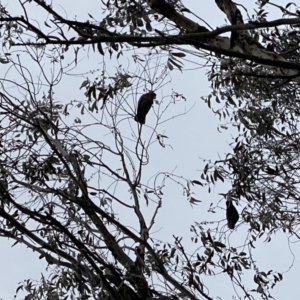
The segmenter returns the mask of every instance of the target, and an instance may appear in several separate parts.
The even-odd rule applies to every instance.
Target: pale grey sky
[[[162,124],[159,130],[170,138],[166,142],[172,146],[164,149],[158,146],[152,147],[149,166],[146,167],[145,178],[149,178],[159,171],[167,171],[171,172],[176,169],[175,173],[190,179],[198,179],[204,164],[200,158],[207,158],[214,160],[228,151],[228,145],[231,141],[231,135],[230,131],[217,132],[217,125],[221,123],[218,119],[200,98],[209,94],[209,84],[205,75],[207,69],[192,70],[194,65],[186,63],[185,67],[192,69],[184,72],[175,71],[171,73],[172,81],[157,91],[157,98],[160,102],[163,97],[169,96],[173,90],[183,94],[187,99],[186,103],[173,106],[170,115],[176,115],[195,105],[193,109],[186,115]],[[163,200],[163,205],[158,215],[153,231],[153,237],[165,241],[173,242],[172,234],[182,237],[189,253],[193,253],[199,246],[191,242],[190,224],[208,219],[213,220],[225,219],[225,212],[219,208],[216,214],[208,214],[207,210],[212,202],[217,203],[221,198],[217,193],[226,191],[231,186],[224,185],[208,194],[206,189],[199,187],[194,187],[195,197],[203,202],[199,205],[192,207],[185,201],[181,190],[175,188],[173,184],[170,188],[166,187]],[[24,279],[30,278],[39,280],[41,272],[44,272],[46,265],[44,261],[37,259],[39,255],[23,246],[17,245],[12,248],[7,240],[0,239],[1,250],[0,263],[1,268],[0,277],[0,296],[3,300],[12,299],[18,283]],[[291,266],[293,259],[291,252],[300,253],[300,248],[298,244],[288,245],[286,237],[282,234],[276,234],[270,244],[258,243],[253,252],[259,266],[266,270],[272,269],[283,273]],[[79,20],[86,20],[88,12],[92,14],[94,18],[101,18],[100,1],[92,0],[83,2],[77,1],[75,6],[73,1],[63,0],[54,0],[53,5],[59,10],[62,15],[66,14],[70,18],[76,15]],[[214,1],[204,1],[184,0],[186,7],[202,18],[213,27],[225,25],[225,17],[216,6]],[[297,276],[300,266],[299,259],[295,259],[293,268],[287,273],[283,275],[284,280],[276,286],[273,294],[276,299],[295,299],[295,295],[299,289],[298,285]],[[83,92],[79,87],[84,78],[67,77],[64,84],[58,86],[56,90],[56,98],[64,103],[64,99],[84,99]],[[221,295],[223,299],[229,299],[233,289],[227,275],[217,278],[204,278],[213,296]],[[102,67],[102,57],[98,53],[90,55],[78,64],[77,69],[73,72],[77,74]],[[226,242],[234,247],[242,245],[246,238],[247,232],[247,225],[241,225],[234,231],[226,236]],[[252,276],[245,275],[244,283],[248,287],[255,288]],[[105,57],[106,63],[114,75],[114,67],[118,64]],[[7,9],[18,9],[18,0],[10,0]],[[254,1],[248,0],[242,2],[249,14]],[[37,20],[42,17],[35,11],[36,6],[32,4],[32,16]],[[142,199],[142,206],[148,219],[152,216]],[[121,219],[127,224],[131,224],[131,220],[118,211]],[[151,110],[146,121],[150,123],[156,118]],[[274,15],[269,20],[280,17],[279,13]],[[241,211],[243,203],[236,208]],[[82,119],[89,118],[86,114]],[[65,54],[72,56],[72,52]],[[203,24],[197,19],[198,24]],[[242,9],[245,19],[246,15]],[[192,15],[187,16],[194,19]],[[99,132],[93,133],[99,135]]]

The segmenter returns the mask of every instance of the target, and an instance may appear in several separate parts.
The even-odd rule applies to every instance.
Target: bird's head
[[[154,91],[150,91],[149,94],[150,95],[153,97],[154,100],[156,97],[156,93]]]
[[[232,202],[228,200],[226,202],[226,206],[227,208],[231,206]]]

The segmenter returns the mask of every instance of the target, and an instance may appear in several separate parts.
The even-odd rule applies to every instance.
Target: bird
[[[137,112],[134,118],[135,121],[143,125],[144,123],[145,125],[146,117],[146,116],[150,109],[153,103],[153,101],[156,97],[156,94],[152,91],[149,92],[144,94],[139,98]]]
[[[237,210],[233,204],[231,200],[227,200],[226,203],[226,211],[227,225],[229,229],[234,229],[235,225],[239,219],[239,215]]]

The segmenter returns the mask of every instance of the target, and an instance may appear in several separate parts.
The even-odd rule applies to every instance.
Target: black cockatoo
[[[229,229],[234,229],[235,225],[239,219],[239,215],[237,210],[233,204],[231,200],[227,200],[226,203],[226,212],[227,224]]]
[[[140,97],[140,98],[138,102],[137,112],[134,118],[135,121],[140,123],[141,124],[145,124],[146,116],[150,109],[153,103],[153,101],[156,97],[156,94],[152,91],[149,92],[144,94]]]

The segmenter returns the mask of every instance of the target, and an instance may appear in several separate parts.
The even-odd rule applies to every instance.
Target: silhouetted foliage
[[[59,1],[31,0],[0,4],[1,37],[2,53],[0,60],[2,71],[0,100],[0,237],[26,246],[47,263],[48,268],[39,282],[29,279],[20,284],[15,293],[24,293],[24,299],[95,299],[123,300],[227,299],[219,289],[221,280],[226,280],[226,291],[233,297],[251,299],[272,299],[271,289],[284,278],[274,268],[266,272],[256,261],[254,250],[261,238],[271,244],[274,234],[280,232],[299,242],[300,208],[299,122],[300,110],[299,80],[300,62],[299,10],[292,1],[283,6],[272,4],[283,16],[270,22],[269,1],[258,0],[250,16],[246,7],[229,0],[215,0],[216,8],[224,13],[230,25],[219,24],[215,30],[202,21],[201,8],[205,3],[199,3],[199,12],[191,12],[184,1],[149,0],[145,1],[114,0],[100,1],[102,7],[85,15],[79,8],[75,17],[68,14]],[[179,106],[187,99],[173,86],[171,96],[164,90],[176,73],[182,74],[182,85],[187,85],[218,118],[220,132],[230,131],[232,139],[228,153],[216,149],[220,159],[205,158],[194,170],[202,169],[199,177],[191,180],[180,174],[163,170],[159,155],[154,156],[150,149],[165,151],[167,137],[161,124],[180,116],[182,124],[187,124],[188,110]],[[199,221],[185,216],[175,222],[187,222],[191,227],[184,238],[174,235],[171,242],[156,240],[153,228],[165,199],[165,189],[172,190],[181,187],[187,205],[199,204]],[[218,188],[224,189],[233,200],[215,199],[208,208],[215,220],[205,219],[205,204],[196,193],[212,192]],[[204,65],[211,91],[209,95],[202,95],[201,86],[190,86],[191,70]],[[144,127],[134,125],[134,120],[143,125],[151,106],[154,112],[152,121]],[[159,91],[162,99],[153,107],[154,91],[139,96],[145,90]],[[230,234],[243,236],[243,241],[228,242]],[[190,237],[196,248],[189,250],[187,243]],[[147,174],[148,165],[155,168],[155,174]],[[178,153],[175,170],[182,156],[190,153]],[[169,108],[174,105],[181,108],[174,113]],[[171,212],[163,224],[173,221]],[[196,128],[213,133],[214,128]],[[199,13],[199,24],[192,19]],[[246,275],[252,276],[253,282],[244,279]],[[226,228],[225,210],[229,229]],[[209,142],[203,140],[202,147]]]

